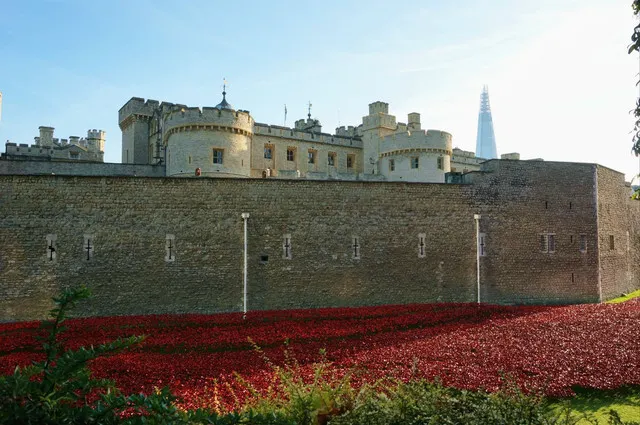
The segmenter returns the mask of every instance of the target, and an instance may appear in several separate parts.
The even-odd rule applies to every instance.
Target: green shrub
[[[56,306],[50,313],[52,319],[43,323],[43,327],[49,331],[43,342],[45,360],[23,368],[17,367],[12,375],[0,376],[0,424],[191,424],[196,423],[222,425],[244,424],[267,425],[292,425],[293,422],[280,413],[257,413],[250,411],[240,414],[233,413],[220,416],[203,410],[183,411],[175,406],[176,397],[166,388],[149,395],[137,394],[127,396],[121,393],[112,381],[93,378],[87,366],[89,361],[101,356],[110,355],[140,344],[145,336],[134,336],[94,347],[82,347],[77,350],[64,350],[57,337],[66,329],[63,325],[67,311],[79,301],[89,296],[89,291],[85,288],[65,290],[59,298],[53,298]]]

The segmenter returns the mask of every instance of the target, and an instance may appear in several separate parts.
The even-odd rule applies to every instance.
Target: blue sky
[[[83,136],[90,127],[107,130],[106,162],[121,161],[121,137],[116,111],[133,96],[198,106],[213,106],[219,102],[223,76],[229,80],[228,99],[237,109],[249,109],[257,122],[283,125],[285,103],[288,109],[287,125],[306,115],[307,101],[313,104],[312,115],[323,123],[323,130],[332,133],[337,125],[358,125],[370,102],[381,100],[390,103],[390,111],[405,123],[407,112],[421,112],[423,128],[441,129],[453,133],[454,146],[474,151],[480,91],[488,83],[499,153],[520,152],[523,159],[541,157],[547,160],[595,162],[624,172],[629,180],[638,172],[638,159],[630,154],[633,119],[629,114],[637,95],[638,56],[625,54],[634,23],[629,0],[560,0],[354,1],[184,1],[19,1],[0,0],[0,91],[4,92],[0,140],[31,144],[41,125],[54,126],[56,137]]]

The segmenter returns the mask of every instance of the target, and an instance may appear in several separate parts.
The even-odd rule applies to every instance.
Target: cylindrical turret
[[[250,156],[253,133],[254,120],[247,111],[236,111],[231,109],[206,107],[201,109],[196,107],[176,109],[165,118],[165,129],[163,137],[166,148],[166,176],[194,176],[196,168],[200,168],[202,176],[250,177],[251,163]]]
[[[437,130],[418,130],[405,133],[400,133],[386,136],[381,144],[380,161],[380,172],[391,181],[427,182],[445,182],[444,175],[452,169],[450,164],[452,152],[452,137],[449,133]]]

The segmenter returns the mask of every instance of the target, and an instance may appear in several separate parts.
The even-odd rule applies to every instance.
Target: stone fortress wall
[[[54,127],[39,126],[39,136],[34,138],[35,143],[32,145],[7,142],[5,145],[5,152],[2,156],[2,159],[20,160],[53,161],[71,161],[94,162],[103,162],[106,137],[106,133],[101,130],[91,129],[87,131],[87,138],[82,138],[75,136],[71,136],[67,139],[62,139],[54,138]]]
[[[640,203],[630,201],[622,174],[593,164],[493,160],[484,163],[482,171],[465,174],[463,184],[422,184],[403,182],[325,181],[251,178],[199,179],[126,177],[0,176],[0,320],[25,320],[42,318],[51,305],[50,297],[67,285],[88,284],[95,296],[78,311],[83,315],[238,312],[242,307],[243,222],[240,214],[251,213],[248,222],[248,310],[367,305],[422,302],[472,302],[476,300],[476,248],[474,214],[480,214],[481,250],[481,301],[507,303],[557,303],[596,302],[639,287]]]

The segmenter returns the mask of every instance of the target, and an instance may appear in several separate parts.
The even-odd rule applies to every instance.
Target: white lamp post
[[[479,305],[481,301],[480,298],[480,252],[479,229],[479,221],[482,215],[478,214],[474,214],[475,225],[476,229],[476,255],[477,287],[477,302]]]
[[[247,221],[250,215],[249,213],[242,213],[241,216],[244,222],[244,248],[243,252],[244,256],[243,277],[243,319],[246,319],[247,305],[247,286],[248,264],[248,256],[247,252],[248,246],[247,225]]]

